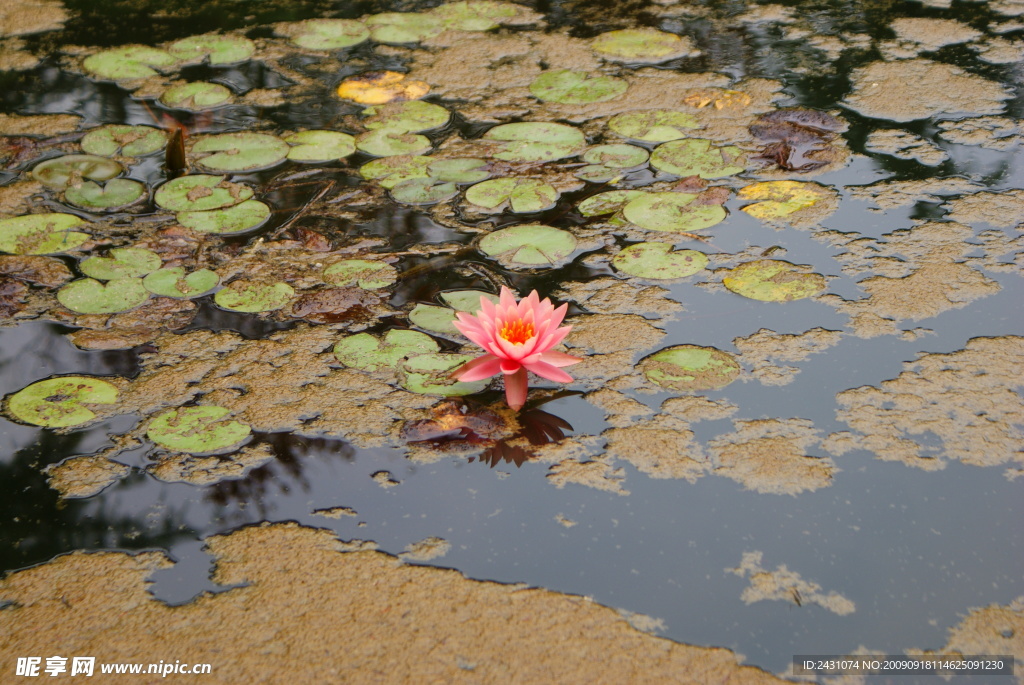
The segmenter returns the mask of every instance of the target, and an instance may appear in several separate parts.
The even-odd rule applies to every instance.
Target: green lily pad
[[[582,156],[583,160],[591,164],[597,164],[616,169],[635,169],[644,166],[650,157],[647,150],[636,146],[625,144],[608,144],[596,146],[586,151]]]
[[[150,250],[141,248],[115,248],[110,250],[109,257],[92,256],[86,259],[80,264],[81,271],[87,276],[100,280],[112,280],[120,278],[140,277],[150,273],[160,268],[162,264],[162,260],[158,254]]]
[[[402,155],[402,156],[387,157],[371,161],[360,167],[360,173],[366,180],[373,180],[386,189],[390,189],[405,181],[418,178],[426,178],[430,176],[429,168],[433,162],[429,157]]]
[[[97,415],[83,404],[114,404],[118,396],[118,389],[108,382],[95,378],[80,376],[66,376],[47,379],[33,383],[9,397],[7,404],[8,411],[17,419],[29,424],[53,428],[71,427],[88,422]]]
[[[500,178],[487,181],[474,185],[467,190],[465,196],[467,201],[475,205],[475,209],[500,212],[507,206],[515,213],[533,213],[547,210],[555,206],[560,193],[553,187],[539,180],[530,178]]]
[[[694,56],[700,53],[688,38],[650,28],[637,28],[612,31],[595,37],[591,45],[593,50],[606,59],[620,62],[653,64],[687,56]]]
[[[685,138],[689,130],[701,128],[701,123],[691,114],[669,110],[646,110],[623,113],[615,116],[608,123],[609,128],[616,133],[629,139],[647,142],[666,142]]]
[[[614,169],[598,164],[594,164],[581,167],[573,171],[574,175],[582,180],[594,183],[617,183],[628,172],[621,169]]]
[[[489,383],[489,379],[467,383],[456,381],[450,378],[451,371],[476,357],[472,355],[435,353],[418,355],[407,360],[403,365],[405,376],[401,386],[415,393],[448,396],[463,396],[482,391]]]
[[[118,162],[104,157],[93,155],[67,155],[39,163],[33,168],[32,175],[35,180],[53,189],[63,190],[69,185],[78,183],[82,180],[106,181],[119,175],[125,169]]]
[[[295,292],[291,286],[284,282],[268,283],[243,279],[239,279],[228,284],[214,295],[214,300],[217,305],[228,310],[249,313],[272,311],[282,308],[290,302]]]
[[[224,420],[231,412],[227,408],[216,406],[194,406],[173,409],[156,416],[147,428],[147,437],[155,443],[169,450],[194,454],[215,452],[238,446],[250,436],[251,427],[241,422]]]
[[[356,285],[362,288],[370,290],[383,288],[397,282],[398,272],[394,267],[382,261],[357,259],[351,259],[338,262],[326,268],[323,273],[324,280],[328,283],[342,287]]]
[[[485,1],[463,1],[450,3],[436,7],[430,13],[440,20],[445,28],[466,31],[487,31],[497,27],[505,20],[516,16],[519,11],[516,6],[509,3]]]
[[[271,208],[261,201],[249,200],[231,207],[204,211],[180,212],[176,215],[176,219],[181,225],[201,233],[216,234],[229,234],[245,232],[261,226],[271,217]]]
[[[503,263],[513,267],[522,266],[555,266],[565,261],[576,249],[577,241],[574,235],[566,231],[539,224],[527,224],[500,229],[483,237],[479,244],[479,249],[487,255],[497,258]]]
[[[219,281],[218,274],[208,269],[202,269],[186,274],[185,267],[172,267],[159,269],[148,274],[143,280],[143,286],[153,294],[167,297],[191,299],[202,295],[210,291],[218,285]]]
[[[447,124],[450,118],[450,112],[443,107],[419,100],[411,100],[390,103],[366,108],[363,113],[369,117],[363,123],[366,129],[371,130],[385,129],[398,133],[415,133],[435,129]]]
[[[193,111],[199,111],[216,107],[230,101],[232,93],[228,88],[219,84],[204,82],[193,82],[173,86],[165,91],[159,98],[162,103],[169,107]]]
[[[474,314],[480,310],[481,306],[481,296],[496,304],[500,301],[498,295],[481,291],[473,290],[458,290],[439,293],[443,301],[456,310]]]
[[[105,284],[91,278],[75,280],[62,287],[57,293],[57,299],[65,307],[76,312],[86,314],[105,314],[126,311],[139,306],[149,298],[149,293],[143,285],[141,278],[133,277],[114,278]]]
[[[456,319],[456,311],[447,307],[424,304],[417,304],[409,314],[409,319],[411,323],[423,329],[447,335],[461,335],[453,323]]]
[[[394,329],[387,332],[382,340],[366,332],[342,338],[334,347],[334,353],[338,361],[350,367],[371,371],[395,368],[402,359],[422,354],[439,352],[439,346],[433,338],[417,331]]]
[[[88,57],[83,62],[83,67],[93,75],[103,79],[115,80],[148,78],[157,75],[157,68],[171,66],[177,64],[177,59],[167,51],[140,45],[129,45],[99,52]]]
[[[643,191],[635,190],[616,190],[596,194],[588,198],[579,204],[577,208],[582,215],[588,217],[617,213],[630,201],[648,194]]]
[[[693,138],[668,142],[658,146],[652,153],[650,163],[655,168],[681,177],[696,176],[707,179],[713,179],[737,174],[746,170],[744,153],[736,146],[713,147],[710,140]]]
[[[340,19],[312,19],[304,21],[288,24],[277,25],[276,32],[280,35],[289,37],[292,43],[303,48],[315,50],[335,50],[351,47],[367,40],[370,36],[370,31],[363,23],[354,20]]]
[[[700,205],[693,202],[698,195],[672,192],[647,193],[630,201],[623,209],[623,214],[628,221],[647,230],[667,232],[691,232],[708,228],[726,219],[726,211],[720,204]]]
[[[400,155],[419,155],[430,151],[432,147],[430,140],[424,136],[416,134],[400,132],[385,128],[359,135],[356,139],[356,144],[358,149],[368,154],[379,157],[384,157]]]
[[[725,287],[737,294],[760,301],[786,302],[806,298],[817,294],[824,290],[827,284],[824,276],[816,273],[810,273],[791,263],[780,260],[758,260],[741,264],[731,270],[723,280]]]
[[[455,197],[458,193],[458,187],[453,183],[440,183],[431,177],[421,179],[413,179],[400,183],[391,189],[391,195],[397,201],[405,204],[422,205],[432,205]]]
[[[83,151],[91,155],[110,156],[120,154],[133,157],[147,155],[166,148],[167,134],[162,130],[147,126],[117,125],[108,125],[93,130],[86,134],[82,139],[81,143]]]
[[[669,389],[685,391],[695,391],[717,389],[724,387],[736,379],[741,371],[741,367],[732,355],[712,347],[704,347],[693,345],[681,345],[664,349],[640,361],[640,367],[645,377],[653,383]]]
[[[155,203],[162,208],[176,212],[190,212],[211,210],[234,206],[252,198],[253,190],[246,186],[226,181],[224,176],[200,175],[190,175],[171,180],[159,187],[154,196]]]
[[[182,39],[171,44],[169,51],[182,62],[189,64],[198,63],[208,59],[210,65],[221,65],[237,63],[249,60],[255,51],[255,44],[250,40],[241,36],[206,34]]]
[[[501,142],[501,148],[492,156],[498,159],[514,162],[534,162],[551,161],[579,154],[585,146],[585,138],[582,132],[570,126],[555,123],[521,122],[496,126],[485,133],[483,139]]]
[[[199,139],[191,148],[199,166],[213,172],[246,172],[270,168],[284,161],[290,151],[287,143],[276,136],[262,133],[241,132],[207,136]]]
[[[71,185],[65,190],[65,200],[75,206],[90,210],[99,211],[119,209],[131,205],[148,197],[146,186],[137,181],[121,178],[113,178],[102,186],[92,181],[86,181],[77,186]]]
[[[542,101],[566,104],[587,104],[612,100],[626,92],[628,85],[624,80],[608,76],[591,76],[587,73],[564,69],[544,72],[531,83],[529,92]]]
[[[23,255],[40,255],[61,253],[76,248],[91,238],[89,234],[69,230],[86,223],[83,219],[73,215],[58,213],[41,213],[0,219],[0,252]]]
[[[364,22],[371,32],[371,37],[378,42],[394,44],[412,43],[439,35],[445,28],[443,24],[439,18],[430,14],[413,12],[401,13],[391,12],[372,15],[366,18]]]
[[[431,177],[439,181],[460,184],[476,183],[487,179],[491,174],[488,162],[482,159],[474,158],[455,158],[431,161],[427,172]]]
[[[309,130],[292,134],[284,138],[284,142],[291,146],[287,155],[288,159],[296,162],[309,163],[319,163],[337,160],[347,157],[355,152],[355,140],[353,136],[340,132],[324,130]]]
[[[693,250],[672,251],[670,243],[646,242],[632,245],[619,252],[612,260],[612,264],[618,271],[644,279],[661,280],[683,278],[694,274],[705,268],[709,258],[703,253]]]

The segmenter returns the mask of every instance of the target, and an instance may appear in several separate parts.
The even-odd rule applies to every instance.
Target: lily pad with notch
[[[694,202],[698,196],[693,194],[669,192],[645,193],[627,203],[622,210],[624,217],[636,226],[652,231],[686,233],[706,229],[723,221],[727,215],[725,209],[719,204],[706,205]]]
[[[156,444],[170,450],[195,454],[206,454],[235,448],[241,445],[251,434],[251,426],[238,421],[226,421],[232,411],[224,407],[204,405],[178,408],[161,413],[152,420],[147,429],[147,437]]]
[[[416,355],[403,363],[404,378],[401,384],[406,389],[416,393],[446,396],[464,396],[482,391],[489,384],[490,379],[471,382],[460,382],[450,378],[451,372],[463,364],[475,358],[473,355],[442,353]]]
[[[459,192],[456,184],[448,182],[440,182],[433,178],[420,178],[405,181],[393,187],[390,192],[392,196],[396,201],[404,204],[421,205],[425,206],[435,204],[455,197]]]
[[[239,204],[226,208],[201,211],[190,211],[180,212],[176,215],[176,219],[181,225],[201,233],[226,235],[245,232],[262,226],[271,216],[271,208],[261,201],[253,200],[248,200]]]
[[[368,116],[362,123],[368,131],[385,129],[399,133],[414,133],[436,129],[447,124],[450,118],[450,112],[442,106],[418,100],[408,100],[369,107],[362,113]]]
[[[659,146],[652,152],[650,163],[654,168],[682,177],[699,176],[708,180],[737,174],[746,170],[744,153],[736,146],[716,147],[712,145],[712,140],[693,138],[667,142]]]
[[[211,65],[225,65],[243,62],[250,59],[255,51],[255,44],[247,38],[233,35],[204,34],[181,39],[171,44],[168,51],[184,64],[194,64],[206,61]]]
[[[160,102],[169,107],[193,111],[200,111],[217,107],[226,104],[231,100],[232,94],[228,88],[220,84],[204,82],[194,82],[181,84],[168,88],[159,98]]]
[[[434,332],[452,336],[462,336],[461,332],[454,326],[457,311],[462,311],[474,314],[481,309],[481,296],[496,304],[499,299],[497,295],[475,290],[459,290],[440,293],[440,299],[446,303],[448,307],[420,303],[416,305],[409,315],[410,321],[420,328]]]
[[[445,27],[440,18],[429,13],[407,12],[390,12],[371,15],[364,20],[365,25],[370,29],[372,39],[382,43],[397,44],[412,43],[436,36],[444,31]]]
[[[355,46],[369,39],[370,31],[362,22],[346,19],[311,19],[300,22],[278,24],[275,28],[277,35],[289,37],[292,43],[300,47],[313,50],[336,50]]]
[[[156,253],[151,250],[142,248],[112,248],[107,257],[93,256],[86,259],[80,264],[80,269],[85,275],[98,280],[112,280],[120,278],[131,278],[144,276],[160,268],[162,264],[162,258]]]
[[[57,299],[64,307],[78,313],[87,314],[107,314],[128,311],[143,304],[149,297],[150,293],[144,286],[141,278],[135,277],[114,278],[105,284],[92,278],[86,278],[73,281],[62,287],[57,293]]]
[[[93,211],[112,211],[128,207],[148,198],[148,194],[146,186],[136,180],[121,178],[114,178],[101,185],[92,181],[86,181],[78,185],[69,185],[65,192],[65,199],[70,205]]]
[[[592,76],[586,72],[574,71],[567,69],[545,71],[530,84],[530,92],[541,101],[565,104],[586,104],[609,101],[620,96],[628,89],[627,81],[609,76]]]
[[[88,132],[81,140],[82,150],[88,154],[108,157],[119,154],[131,157],[144,156],[164,149],[167,142],[167,134],[162,130],[148,126],[118,125],[106,125]]]
[[[365,179],[375,181],[383,188],[390,189],[401,183],[413,179],[427,178],[431,176],[429,169],[434,161],[429,158],[421,156],[401,155],[373,160],[360,167],[360,173]]]
[[[637,170],[646,166],[649,158],[648,151],[640,147],[624,144],[608,144],[593,147],[583,154],[583,160],[589,164],[573,172],[578,178],[595,183],[607,183],[627,172]]]
[[[113,178],[124,172],[124,167],[119,163],[106,157],[87,155],[67,155],[41,162],[33,168],[32,175],[35,180],[50,188],[62,190],[73,184],[86,180],[103,182]]]
[[[267,169],[283,162],[289,154],[290,150],[288,144],[277,136],[261,133],[240,132],[213,135],[200,138],[193,145],[191,150],[199,166],[212,172],[246,172]]]
[[[552,186],[537,179],[529,178],[499,178],[486,181],[472,186],[465,193],[466,201],[472,204],[472,209],[489,212],[501,212],[507,207],[516,213],[535,213],[550,209],[556,205],[559,195],[558,191]]]
[[[539,224],[528,224],[504,228],[485,235],[479,243],[479,250],[512,268],[523,267],[555,266],[562,264],[575,250],[578,243],[576,237],[570,232]]]
[[[709,261],[706,254],[693,250],[684,250],[672,251],[671,244],[658,242],[645,242],[632,245],[619,252],[611,261],[616,270],[629,275],[645,279],[658,280],[678,279],[693,275],[705,268]]]
[[[0,252],[23,255],[36,255],[55,254],[70,251],[86,242],[92,237],[88,234],[70,230],[87,223],[79,217],[70,214],[56,213],[41,213],[0,219]]]
[[[218,284],[220,279],[217,273],[208,269],[202,269],[188,273],[185,268],[178,266],[159,269],[148,274],[143,280],[144,287],[152,293],[160,296],[183,299],[192,299],[203,295],[214,289]]]
[[[678,58],[695,56],[700,54],[689,38],[651,28],[644,27],[611,31],[595,37],[591,44],[592,49],[606,59],[619,62],[645,64],[654,64]]]
[[[102,51],[86,57],[83,62],[83,68],[92,75],[102,79],[113,80],[145,79],[158,74],[158,69],[176,65],[178,61],[176,57],[167,51],[141,45],[128,45]]]
[[[440,20],[445,28],[466,31],[486,31],[496,28],[506,20],[512,19],[518,15],[520,11],[519,7],[514,4],[487,0],[471,1],[454,2],[438,6],[431,10],[431,14]]]
[[[635,199],[646,195],[645,191],[635,190],[616,190],[596,194],[581,202],[576,209],[585,217],[598,216],[617,213],[627,204]]]
[[[402,132],[384,128],[356,136],[356,146],[361,151],[377,157],[385,157],[401,155],[420,155],[430,151],[432,147],[431,141],[423,135]]]
[[[202,175],[190,175],[170,180],[158,188],[154,196],[155,203],[162,208],[176,212],[192,212],[219,209],[236,205],[251,199],[254,193],[250,187],[226,181],[224,176]]]
[[[582,132],[568,125],[546,122],[519,122],[495,126],[484,134],[483,140],[496,142],[500,148],[491,156],[505,161],[516,162],[540,162],[557,160],[579,154],[585,148],[585,138]]]
[[[428,335],[413,330],[391,329],[381,339],[368,333],[361,333],[343,338],[334,346],[333,351],[338,361],[350,367],[371,371],[397,368],[400,361],[420,354],[435,353],[440,350],[436,341]]]
[[[661,143],[685,138],[690,130],[702,128],[700,122],[692,114],[668,110],[646,110],[621,113],[607,122],[610,130],[628,139],[640,141]]]
[[[486,180],[491,174],[489,164],[486,160],[477,158],[451,158],[449,159],[440,159],[431,161],[428,170],[430,176],[439,181],[460,184],[471,184]]]
[[[811,297],[823,291],[827,284],[825,277],[783,260],[758,260],[742,263],[729,271],[729,275],[722,280],[727,289],[742,296],[761,301],[786,302]]]
[[[95,418],[96,414],[85,405],[109,405],[117,402],[118,390],[113,384],[101,379],[83,376],[64,376],[37,381],[8,397],[7,410],[16,419],[29,424],[51,428],[65,428],[84,424]]]
[[[247,279],[238,279],[228,284],[214,295],[214,302],[223,309],[247,313],[257,313],[278,310],[290,303],[295,293],[294,289],[285,282],[266,282]]]
[[[286,136],[283,140],[290,148],[287,154],[287,158],[292,161],[304,163],[322,163],[342,159],[354,153],[356,149],[354,137],[345,133],[326,130],[307,130]]]
[[[665,388],[680,391],[695,391],[719,389],[733,382],[740,375],[741,367],[733,356],[716,348],[691,345],[680,345],[664,349],[642,360],[638,366],[648,381]]]
[[[368,290],[380,289],[391,285],[397,281],[398,273],[394,267],[384,261],[357,259],[350,259],[337,262],[329,266],[324,270],[323,275],[325,282],[342,287],[355,285]]]

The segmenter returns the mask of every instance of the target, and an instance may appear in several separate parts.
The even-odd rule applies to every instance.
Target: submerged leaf
[[[612,260],[612,264],[618,271],[641,278],[657,280],[683,278],[694,274],[703,269],[708,264],[708,257],[703,253],[692,250],[672,251],[670,243],[646,242],[632,245],[619,252]]]
[[[645,377],[653,383],[669,389],[685,391],[696,391],[722,388],[736,379],[741,369],[738,363],[733,356],[713,347],[704,347],[693,345],[679,345],[662,350],[640,361],[640,367]]]
[[[758,260],[741,264],[730,270],[729,275],[723,279],[723,283],[730,291],[749,298],[762,301],[786,302],[810,297],[819,293],[826,288],[826,280],[822,275],[805,271],[793,264],[782,260]]]
[[[360,173],[365,179],[377,181],[383,188],[390,189],[406,181],[414,179],[424,179],[431,176],[429,169],[432,165],[432,161],[429,157],[406,155],[400,155],[373,160],[360,167]]]
[[[0,219],[0,251],[14,254],[29,255],[55,254],[74,249],[89,240],[90,236],[85,233],[70,231],[71,228],[85,224],[84,220],[71,214],[53,213],[43,213]]]
[[[9,397],[7,407],[11,415],[23,422],[44,427],[57,428],[76,426],[92,420],[96,414],[82,404],[114,404],[118,396],[117,387],[101,379],[82,376],[64,376],[35,382]]]
[[[544,72],[531,83],[530,91],[534,96],[543,101],[565,104],[585,104],[608,101],[617,97],[626,92],[628,85],[626,81],[608,76],[591,76],[587,73],[564,69]]]
[[[488,234],[479,242],[479,249],[486,254],[495,258],[512,267],[525,266],[554,266],[560,264],[575,251],[577,244],[575,236],[567,231],[539,224],[528,224],[509,227]]]
[[[430,151],[432,147],[431,141],[426,136],[384,128],[356,136],[356,147],[361,151],[374,156],[383,157],[405,155],[419,155]]]

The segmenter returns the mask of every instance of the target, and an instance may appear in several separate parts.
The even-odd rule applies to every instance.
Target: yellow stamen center
[[[502,338],[511,343],[516,344],[523,344],[534,336],[534,327],[532,323],[519,320],[504,323],[504,325],[499,334]]]

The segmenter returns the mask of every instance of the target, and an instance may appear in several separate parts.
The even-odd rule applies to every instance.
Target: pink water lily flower
[[[568,305],[564,304],[556,309],[547,297],[541,302],[536,291],[517,303],[513,294],[507,287],[502,287],[498,305],[481,296],[481,308],[476,316],[460,311],[454,325],[469,339],[486,350],[486,354],[468,362],[452,373],[452,377],[465,382],[481,380],[500,373],[504,373],[507,404],[514,410],[520,409],[526,401],[528,386],[527,371],[556,382],[572,382],[572,377],[560,369],[583,360],[551,349],[561,342],[573,327],[569,326],[558,327],[565,315]]]

